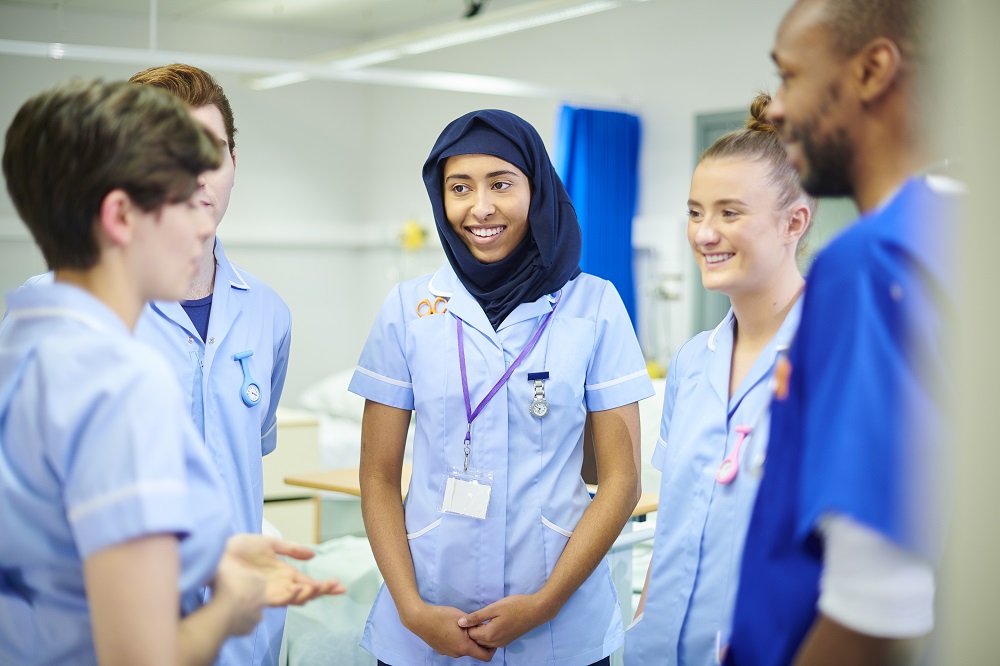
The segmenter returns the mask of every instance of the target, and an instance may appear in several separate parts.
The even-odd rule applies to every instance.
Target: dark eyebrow
[[[510,170],[498,170],[486,174],[486,178],[494,178],[498,176],[507,175],[516,177],[520,177],[520,175]],[[470,176],[466,174],[453,174],[446,176],[445,180],[459,179],[460,180],[471,180]]]

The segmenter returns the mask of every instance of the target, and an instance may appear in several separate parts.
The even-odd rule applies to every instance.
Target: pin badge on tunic
[[[548,411],[548,404],[544,392],[544,380],[549,378],[549,372],[536,372],[527,374],[528,381],[534,382],[534,395],[529,408],[530,413],[539,418],[544,417]]]
[[[247,407],[252,407],[259,403],[261,396],[261,392],[259,386],[252,378],[247,361],[254,353],[249,350],[233,354],[233,360],[240,362],[244,379],[241,389],[241,398]]]

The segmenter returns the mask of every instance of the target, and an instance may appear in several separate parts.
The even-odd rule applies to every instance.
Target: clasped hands
[[[472,613],[465,613],[454,607],[425,605],[414,621],[406,626],[440,654],[455,658],[467,655],[485,662],[490,661],[498,648],[503,647],[534,628],[552,619],[555,614],[548,612],[547,607],[536,595],[511,595]]]

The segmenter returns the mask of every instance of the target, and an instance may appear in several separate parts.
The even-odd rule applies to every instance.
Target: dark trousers
[[[611,666],[611,657],[604,657],[606,658],[599,660],[601,661],[596,661],[589,666]],[[377,666],[390,666],[383,661],[379,661]]]

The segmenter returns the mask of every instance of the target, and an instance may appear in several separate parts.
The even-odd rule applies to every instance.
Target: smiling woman
[[[796,263],[797,250],[809,228],[815,203],[799,187],[796,173],[787,162],[776,128],[765,119],[770,98],[762,93],[752,103],[746,128],[722,136],[703,154],[692,178],[688,203],[688,240],[706,288],[730,296],[731,310],[714,331],[701,333],[681,347],[670,364],[660,434],[652,464],[662,470],[659,514],[651,563],[636,620],[626,635],[626,664],[670,663],[689,664],[719,663],[721,648],[726,645],[744,536],[767,448],[771,377],[797,327],[800,307],[798,301],[804,282]],[[714,471],[693,475],[691,469]]]
[[[639,401],[653,390],[628,314],[611,283],[580,272],[581,231],[571,203],[535,129],[513,114],[491,110],[470,113],[444,128],[422,171],[449,263],[434,274],[397,285],[384,304],[363,351],[349,390],[365,397],[360,478],[365,526],[385,584],[372,610],[361,645],[385,664],[447,664],[461,655],[498,663],[605,664],[624,639],[619,607],[604,556],[638,501]],[[599,472],[599,490],[592,501],[581,479],[584,426],[590,422]],[[412,475],[404,509],[399,492],[404,446],[412,412],[416,413]],[[447,300],[447,306],[429,313],[426,303]]]

